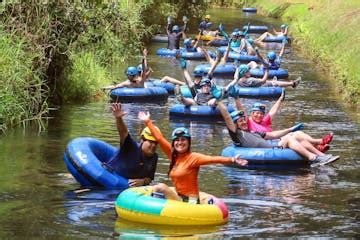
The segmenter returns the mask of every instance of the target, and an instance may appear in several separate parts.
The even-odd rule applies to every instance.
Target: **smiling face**
[[[257,123],[261,123],[264,118],[265,113],[261,111],[253,111],[252,110],[251,115],[252,120],[253,120]]]
[[[176,152],[180,154],[188,152],[190,150],[190,146],[189,139],[186,137],[180,136],[182,137],[177,137],[177,138],[173,140],[173,145]]]
[[[141,148],[144,155],[144,156],[149,157],[151,157],[156,153],[157,143],[156,141],[147,140],[143,140]]]
[[[245,116],[241,116],[243,117],[238,118],[236,122],[237,129],[238,128],[242,130],[247,131],[248,129],[247,118]]]

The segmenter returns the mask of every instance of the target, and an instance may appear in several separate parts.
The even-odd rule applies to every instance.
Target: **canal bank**
[[[317,1],[311,0],[277,0],[269,1],[265,0],[243,1],[238,0],[236,1],[221,1],[226,6],[239,7],[239,3],[244,5],[258,8],[258,14],[275,18],[279,18],[290,25],[290,33],[295,39],[295,46],[300,48],[305,57],[312,60],[315,68],[319,69],[329,79],[337,96],[341,96],[350,106],[354,111],[359,112],[360,92],[360,70],[359,66],[360,58],[360,43],[359,45],[360,33],[356,31],[357,27],[360,23],[360,2],[355,0],[347,1],[336,0],[332,1],[321,0]],[[359,120],[359,113],[357,113],[357,120]]]

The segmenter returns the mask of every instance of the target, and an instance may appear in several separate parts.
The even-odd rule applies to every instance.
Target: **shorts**
[[[178,193],[178,195],[182,200],[184,202],[189,202],[189,196],[186,196]],[[200,199],[198,198],[197,197],[196,204],[200,204]]]

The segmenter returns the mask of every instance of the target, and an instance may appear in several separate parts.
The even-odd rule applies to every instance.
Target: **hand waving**
[[[146,122],[150,121],[150,114],[149,112],[145,112],[141,111],[138,113],[138,117],[141,121]]]
[[[112,103],[110,108],[111,108],[112,113],[115,118],[121,118],[127,114],[127,113],[122,110],[122,106],[121,103]]]

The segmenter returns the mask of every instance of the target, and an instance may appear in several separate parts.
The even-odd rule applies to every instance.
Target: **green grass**
[[[45,86],[40,77],[40,73],[33,67],[33,59],[39,58],[37,54],[25,51],[28,47],[24,40],[16,36],[16,34],[6,33],[0,29],[0,87],[0,130],[4,131],[8,126],[12,126],[21,123],[25,124],[30,120],[36,119],[40,120],[43,115],[47,113],[47,105],[44,100],[47,92]]]

